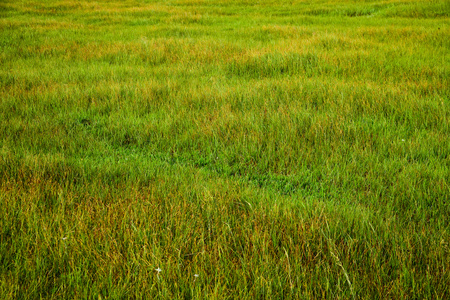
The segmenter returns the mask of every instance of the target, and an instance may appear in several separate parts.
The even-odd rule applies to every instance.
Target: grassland
[[[0,11],[0,299],[120,299],[125,298],[192,299],[346,299],[351,298],[450,299],[450,127],[450,3],[446,1],[248,1],[244,0],[102,1],[43,1],[1,0]]]

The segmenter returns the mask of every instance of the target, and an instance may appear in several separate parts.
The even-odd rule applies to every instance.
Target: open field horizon
[[[450,295],[450,202],[450,1],[269,1],[224,0],[134,1],[1,1],[0,6],[0,260],[0,299],[58,298],[253,299],[381,298],[398,299],[448,299]]]

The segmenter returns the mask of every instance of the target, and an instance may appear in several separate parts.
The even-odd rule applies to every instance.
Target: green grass
[[[0,265],[0,299],[68,298],[116,299],[129,298],[186,299],[306,299],[336,298],[443,299],[450,298],[450,5],[448,1],[269,1],[224,0],[136,1],[5,1],[0,2]]]

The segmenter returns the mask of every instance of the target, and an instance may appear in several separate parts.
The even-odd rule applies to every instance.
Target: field
[[[55,1],[1,0],[0,13],[0,299],[323,299],[450,299],[450,2],[445,0],[323,1],[226,0],[114,1]]]

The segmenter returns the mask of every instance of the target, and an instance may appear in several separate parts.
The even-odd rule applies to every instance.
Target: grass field
[[[0,9],[0,299],[120,299],[125,298],[190,299],[450,299],[450,2],[445,0],[325,1],[224,0],[118,1],[47,1],[1,0]]]

